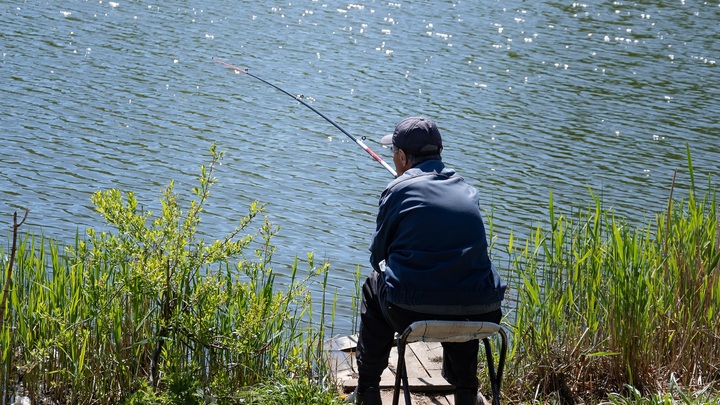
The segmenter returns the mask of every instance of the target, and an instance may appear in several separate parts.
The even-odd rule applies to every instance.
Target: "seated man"
[[[453,170],[446,167],[441,160],[442,142],[440,133],[434,122],[426,118],[410,117],[397,124],[394,133],[383,138],[380,143],[391,145],[398,177],[389,184],[380,197],[376,228],[370,249],[370,260],[374,270],[364,283],[362,290],[361,317],[357,355],[359,376],[357,390],[348,398],[347,402],[369,405],[381,404],[379,386],[381,375],[386,367],[396,332],[401,332],[415,320],[461,320],[501,322],[501,304],[507,287],[493,266],[488,255],[488,244],[479,206],[478,191]],[[478,387],[477,369],[479,340],[461,343],[443,343],[443,377],[455,387],[455,405],[476,404]]]

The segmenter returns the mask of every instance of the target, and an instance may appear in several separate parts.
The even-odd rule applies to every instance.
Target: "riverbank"
[[[325,333],[332,328],[337,297],[326,285],[329,263],[317,263],[310,254],[306,271],[295,264],[289,281],[278,285],[273,268],[273,237],[279,229],[266,218],[256,226],[264,207],[252,203],[246,216],[237,219],[237,229],[209,244],[195,232],[215,181],[212,173],[222,154],[211,147],[211,163],[201,168],[198,185],[185,208],[171,183],[162,193],[162,212],[156,217],[144,210],[134,194],[111,190],[95,193],[92,202],[113,232],[90,231],[68,246],[20,232],[19,221],[9,251],[1,250],[3,309],[0,338],[3,403],[12,404],[17,383],[34,404],[43,399],[61,403],[171,404],[178,403],[337,404],[341,398],[326,362]],[[491,248],[507,250],[508,262],[497,264],[517,274],[520,281],[509,286],[516,298],[506,304],[504,324],[511,339],[502,392],[505,403],[715,403],[719,397],[720,297],[720,232],[714,187],[702,193],[695,183],[689,150],[690,197],[677,201],[670,196],[666,209],[644,227],[632,227],[595,197],[593,205],[569,214],[558,212],[550,195],[547,224],[539,224],[531,237]],[[312,296],[307,286],[312,283],[322,284],[322,297]],[[320,302],[324,312],[313,313],[313,304]],[[492,239],[492,217],[487,225]]]

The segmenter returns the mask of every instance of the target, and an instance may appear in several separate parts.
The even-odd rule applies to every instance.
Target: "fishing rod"
[[[374,159],[378,162],[395,177],[397,177],[396,171],[378,155],[374,152],[361,140],[353,136],[329,118],[307,103],[299,96],[294,95],[283,89],[253,74],[249,73],[247,69],[242,69],[213,57],[213,61],[235,70],[238,73],[243,73],[268,85],[276,89],[294,99],[302,104],[323,118],[342,132],[369,154]]]

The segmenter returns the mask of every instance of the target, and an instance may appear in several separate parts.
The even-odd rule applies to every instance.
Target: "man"
[[[357,355],[359,377],[357,389],[346,401],[368,405],[381,404],[379,386],[381,375],[387,365],[396,332],[401,332],[412,322],[425,319],[488,321],[498,323],[502,320],[501,306],[506,286],[489,260],[487,239],[479,206],[479,192],[453,170],[445,167],[441,159],[442,139],[435,122],[423,117],[410,117],[397,124],[393,134],[384,137],[380,143],[391,146],[398,177],[389,184],[380,197],[376,228],[370,249],[370,260],[374,270],[364,283],[362,290],[361,317]],[[476,404],[478,387],[477,368],[479,341],[475,340],[463,343],[443,343],[443,375],[455,388],[455,405]]]

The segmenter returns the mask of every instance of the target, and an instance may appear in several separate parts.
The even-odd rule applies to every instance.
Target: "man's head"
[[[399,176],[410,168],[426,160],[441,160],[440,154],[443,148],[441,135],[436,125],[432,120],[422,117],[410,117],[401,121],[397,124],[393,133],[385,136],[381,139],[380,143],[384,145],[392,145],[393,159]]]

